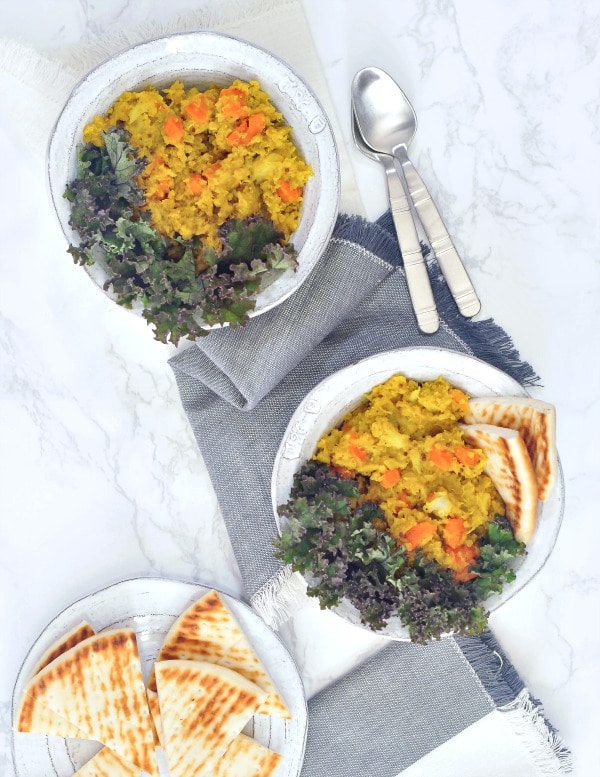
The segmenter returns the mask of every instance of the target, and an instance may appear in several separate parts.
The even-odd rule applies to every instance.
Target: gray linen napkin
[[[276,529],[270,498],[270,482],[274,458],[291,415],[307,392],[329,374],[376,352],[417,345],[443,347],[484,358],[527,385],[538,380],[530,366],[520,360],[507,334],[491,321],[467,322],[457,313],[445,285],[433,267],[429,268],[441,316],[440,331],[424,337],[416,326],[390,218],[388,213],[375,225],[355,217],[340,217],[326,252],[301,289],[277,308],[252,320],[244,329],[214,331],[170,360],[184,406],[215,489],[251,605],[275,627],[293,610],[294,592],[289,571],[273,557],[272,544]],[[511,668],[505,657],[498,663],[500,651],[489,632],[480,639],[447,639],[425,646],[394,643],[309,701],[309,731],[302,777],[391,777],[499,706],[514,702],[525,689],[512,671],[512,683],[505,682]],[[565,773],[569,755],[548,726],[546,738],[559,766],[552,774]]]

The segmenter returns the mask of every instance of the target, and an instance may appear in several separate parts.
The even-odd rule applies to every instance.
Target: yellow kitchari
[[[319,441],[313,458],[336,468],[342,473],[364,480],[364,500],[378,503],[386,517],[386,528],[396,541],[412,551],[419,548],[425,556],[454,571],[455,579],[465,581],[471,578],[468,568],[477,558],[479,540],[485,533],[489,522],[497,515],[504,515],[504,505],[489,477],[483,473],[485,458],[481,450],[467,446],[457,424],[467,408],[468,395],[453,387],[442,377],[421,384],[402,375],[396,375],[369,391],[362,403],[345,417],[341,425],[324,435]]]
[[[150,86],[141,91],[123,93],[104,116],[98,116],[84,128],[84,141],[101,146],[103,132],[118,124],[131,133],[130,144],[149,162],[138,181],[146,194],[145,206],[150,210],[154,227],[167,236],[181,235],[185,240],[197,235],[206,247],[221,248],[217,230],[228,218],[269,217],[287,242],[298,225],[304,188],[312,172],[291,140],[291,130],[257,81],[236,81],[224,88],[212,86],[202,92],[194,87],[187,89],[178,81],[162,91]]]

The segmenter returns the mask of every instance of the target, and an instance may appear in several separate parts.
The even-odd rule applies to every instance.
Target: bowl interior
[[[77,243],[77,236],[69,225],[70,205],[63,195],[66,185],[75,177],[77,168],[77,146],[81,144],[83,128],[94,116],[104,113],[121,93],[152,85],[160,89],[180,79],[187,87],[205,88],[211,84],[224,86],[236,79],[257,80],[292,129],[293,140],[307,163],[312,166],[313,175],[306,185],[300,223],[291,240],[299,253],[297,271],[284,274],[258,295],[254,316],[280,303],[304,281],[323,252],[333,229],[338,210],[340,189],[338,156],[330,124],[316,97],[304,82],[283,62],[268,52],[242,40],[210,32],[199,32],[171,36],[135,46],[109,59],[85,76],[74,89],[57,121],[48,147],[47,172],[51,198],[63,231],[70,242]],[[103,268],[97,264],[90,267],[90,274],[101,285],[107,277]]]

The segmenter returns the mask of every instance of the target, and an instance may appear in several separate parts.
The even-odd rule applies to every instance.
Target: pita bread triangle
[[[272,777],[283,759],[281,755],[267,748],[255,740],[243,734],[239,734],[228,747],[223,757],[216,765],[213,777]]]
[[[221,759],[216,765],[214,773],[215,777],[271,777],[277,768],[283,757],[252,738],[241,733],[232,740]],[[158,742],[163,748],[163,735],[158,696],[157,692],[147,689],[148,699]]]
[[[95,631],[89,623],[83,621],[75,626],[53,643],[44,653],[38,661],[30,676],[31,677],[37,674],[55,659],[74,646],[85,639],[94,635]]]
[[[516,430],[521,434],[533,464],[538,486],[538,498],[543,501],[547,500],[555,485],[558,471],[558,459],[556,449],[556,414],[555,407],[548,403],[528,397],[489,396],[470,399],[467,412],[464,417],[464,422],[468,424],[488,424]]]
[[[266,698],[268,693],[230,669],[207,662],[183,660],[166,660],[155,663],[155,673],[162,727],[162,738],[171,777],[214,777],[216,764],[223,756],[228,747]]]
[[[290,720],[291,715],[251,644],[234,616],[216,591],[212,590],[188,608],[173,625],[166,636],[156,661],[179,659],[206,661],[232,669],[268,692],[267,701],[258,709],[259,714],[274,715]],[[153,690],[156,689],[152,675],[147,686]]]
[[[72,777],[140,777],[140,769],[134,766],[121,758],[115,753],[107,747],[103,747],[97,754],[84,764]]]
[[[467,442],[483,451],[487,459],[484,470],[493,482],[505,504],[506,516],[511,524],[515,537],[526,544],[534,534],[537,518],[537,502],[538,498],[537,483],[531,460],[522,437],[517,431],[486,424],[461,425],[459,425]]]
[[[78,728],[63,717],[54,712],[43,704],[39,704],[30,710],[29,718],[24,714],[24,710],[27,706],[26,699],[23,697],[17,716],[15,730],[67,738],[86,738],[85,734]],[[59,638],[46,650],[35,666],[30,678],[36,675],[57,658],[83,640],[94,635],[96,631],[86,622],[81,622]]]
[[[151,724],[135,634],[131,629],[115,629],[87,638],[62,654],[29,681],[25,688],[18,721],[27,729],[27,722],[35,717],[39,705],[46,706],[80,730],[85,738],[96,740],[106,745],[127,761],[152,775],[158,775]]]

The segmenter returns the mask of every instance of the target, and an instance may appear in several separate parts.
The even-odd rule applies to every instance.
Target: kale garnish
[[[79,245],[68,247],[75,262],[88,265],[101,260],[110,274],[104,288],[111,288],[121,305],[130,308],[135,301],[143,304],[143,317],[154,326],[154,335],[157,340],[176,344],[182,336],[198,337],[207,334],[206,326],[223,323],[234,325],[245,323],[255,306],[255,294],[288,268],[297,268],[296,252],[291,245],[281,245],[282,234],[276,231],[271,221],[256,217],[241,220],[233,219],[221,226],[219,233],[224,245],[223,250],[204,249],[197,238],[168,237],[158,232],[151,224],[149,212],[144,209],[144,193],[137,181],[147,163],[129,143],[130,135],[124,128],[114,127],[104,133],[105,145],[101,148],[88,143],[78,148],[78,176],[66,187],[65,196],[71,203],[70,225],[79,234]]]
[[[310,461],[296,475],[289,501],[278,510],[286,520],[281,536],[274,541],[276,557],[308,577],[308,595],[318,597],[322,608],[336,607],[344,597],[358,609],[362,622],[375,630],[383,629],[391,617],[397,616],[408,629],[412,640],[421,643],[449,632],[466,635],[478,634],[486,628],[488,614],[481,602],[491,593],[501,590],[502,583],[515,578],[509,563],[513,557],[524,552],[524,546],[515,540],[506,519],[499,517],[489,525],[486,537],[481,542],[481,555],[471,571],[477,575],[474,580],[465,583],[456,581],[451,572],[418,553],[410,559],[402,546],[398,546],[385,530],[385,518],[378,505],[360,500],[360,483],[356,480],[344,478],[325,465]]]

